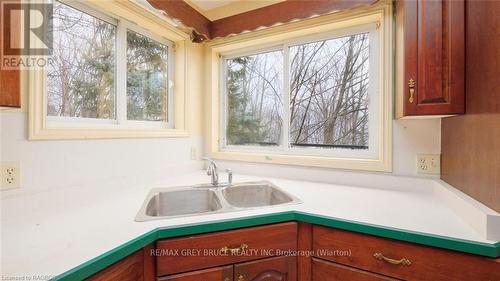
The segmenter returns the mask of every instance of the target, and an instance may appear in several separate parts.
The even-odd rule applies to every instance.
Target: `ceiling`
[[[203,11],[207,11],[212,9],[221,7],[230,4],[237,2],[239,1],[237,0],[191,0],[186,2],[188,2],[188,4],[192,4],[196,6],[199,10]]]
[[[285,1],[286,0],[183,0],[207,18],[212,21],[222,18],[231,16],[267,6],[277,3]]]

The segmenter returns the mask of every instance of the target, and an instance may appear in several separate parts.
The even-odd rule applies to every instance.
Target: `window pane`
[[[282,127],[282,111],[283,55],[281,50],[266,53],[235,58],[226,60],[227,71],[226,76],[227,104],[227,144],[232,145],[279,145]]]
[[[115,119],[115,49],[116,27],[113,25],[65,5],[55,1],[53,17],[53,53],[52,60],[47,69],[47,89],[48,93],[47,114],[52,116],[79,117],[109,119]]]
[[[153,40],[147,37],[132,31],[127,31],[127,120],[157,121],[167,121],[167,61],[168,47]]]
[[[310,146],[331,148],[336,147],[345,147],[363,149],[368,149],[368,113],[369,99],[368,95],[369,71],[369,44],[368,34],[355,35],[290,47],[290,146]]]

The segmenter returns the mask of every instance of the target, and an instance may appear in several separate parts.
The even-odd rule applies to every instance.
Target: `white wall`
[[[27,141],[27,114],[20,112],[1,112],[1,161],[20,161],[21,167],[21,186],[26,189],[56,187],[75,186],[118,177],[144,177],[145,181],[148,177],[163,171],[167,172],[171,167],[192,166],[194,161],[191,161],[191,147],[195,147],[199,152],[202,147],[201,137],[158,139],[126,139],[47,141]]]
[[[441,150],[441,119],[419,119],[417,120],[399,120],[393,122],[393,175],[416,176],[425,176],[416,173],[416,154],[440,154]]]
[[[187,120],[191,137],[185,138],[118,139],[86,140],[34,141],[29,141],[27,137],[28,127],[27,117],[28,97],[26,76],[22,74],[21,89],[22,109],[0,109],[0,161],[19,161],[21,166],[21,187],[25,190],[59,187],[78,186],[90,183],[121,177],[147,180],[158,174],[166,174],[171,170],[194,169],[201,168],[200,161],[191,161],[191,148],[195,149],[197,154],[195,158],[199,159],[203,152],[201,119],[203,114],[202,99],[202,83],[192,83],[203,79],[203,69],[201,64],[203,52],[203,46],[199,44],[188,43],[186,47],[189,54],[187,60],[188,83],[187,90],[190,96],[189,113]]]

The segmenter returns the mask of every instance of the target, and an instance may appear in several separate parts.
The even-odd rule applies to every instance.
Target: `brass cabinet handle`
[[[226,255],[229,254],[234,255],[238,255],[249,247],[247,244],[244,243],[239,246],[240,247],[232,248],[231,248],[227,246],[223,247],[220,249],[221,253]]]
[[[237,281],[245,281],[245,279],[244,275],[240,274],[239,275]]]
[[[381,253],[378,252],[373,255],[376,259],[388,262],[389,263],[396,265],[403,265],[407,266],[411,265],[411,261],[409,259],[403,258],[399,260],[397,260],[385,257],[382,253]]]
[[[416,82],[412,79],[410,79],[408,83],[410,96],[409,98],[409,102],[412,103],[413,103],[414,99],[415,87]]]

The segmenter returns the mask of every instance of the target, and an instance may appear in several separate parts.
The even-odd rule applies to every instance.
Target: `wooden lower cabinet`
[[[88,278],[87,280],[94,281],[106,281],[111,280],[130,281],[134,281],[151,280],[144,278],[144,254],[143,250],[139,250],[133,254],[112,265],[105,269]]]
[[[297,279],[296,273],[297,267],[296,257],[283,257],[270,258],[238,264],[234,265],[234,281],[296,281]]]
[[[161,240],[157,241],[156,248],[160,253],[156,258],[156,272],[157,276],[162,276],[225,265],[238,263],[271,257],[278,251],[283,251],[296,250],[297,244],[297,222],[288,222],[234,230],[169,239]]]
[[[231,264],[230,266],[226,266],[207,269],[178,274],[162,277],[160,277],[156,280],[161,281],[220,281],[233,281],[233,267]]]
[[[300,222],[287,222],[254,227],[169,239],[160,240],[131,255],[90,277],[89,280],[151,281],[155,280],[190,281],[287,281],[388,280],[463,280],[500,281],[500,258],[494,259],[368,235]],[[297,249],[309,255],[285,256],[278,253],[295,253]],[[205,254],[194,254],[193,250],[204,250]],[[183,255],[181,250],[192,250],[189,255]]]
[[[350,280],[363,281],[400,280],[378,274],[365,271],[351,267],[345,266],[315,258],[312,258],[312,280],[317,281],[346,281]]]
[[[486,281],[500,280],[500,258],[494,259],[467,254],[383,238],[326,227],[313,225],[313,249],[317,257],[338,264],[404,280],[482,280]],[[322,250],[330,250],[330,253],[320,254]]]
[[[232,265],[212,268],[165,276],[156,278],[159,281],[242,281],[296,281],[296,257],[274,257]]]

